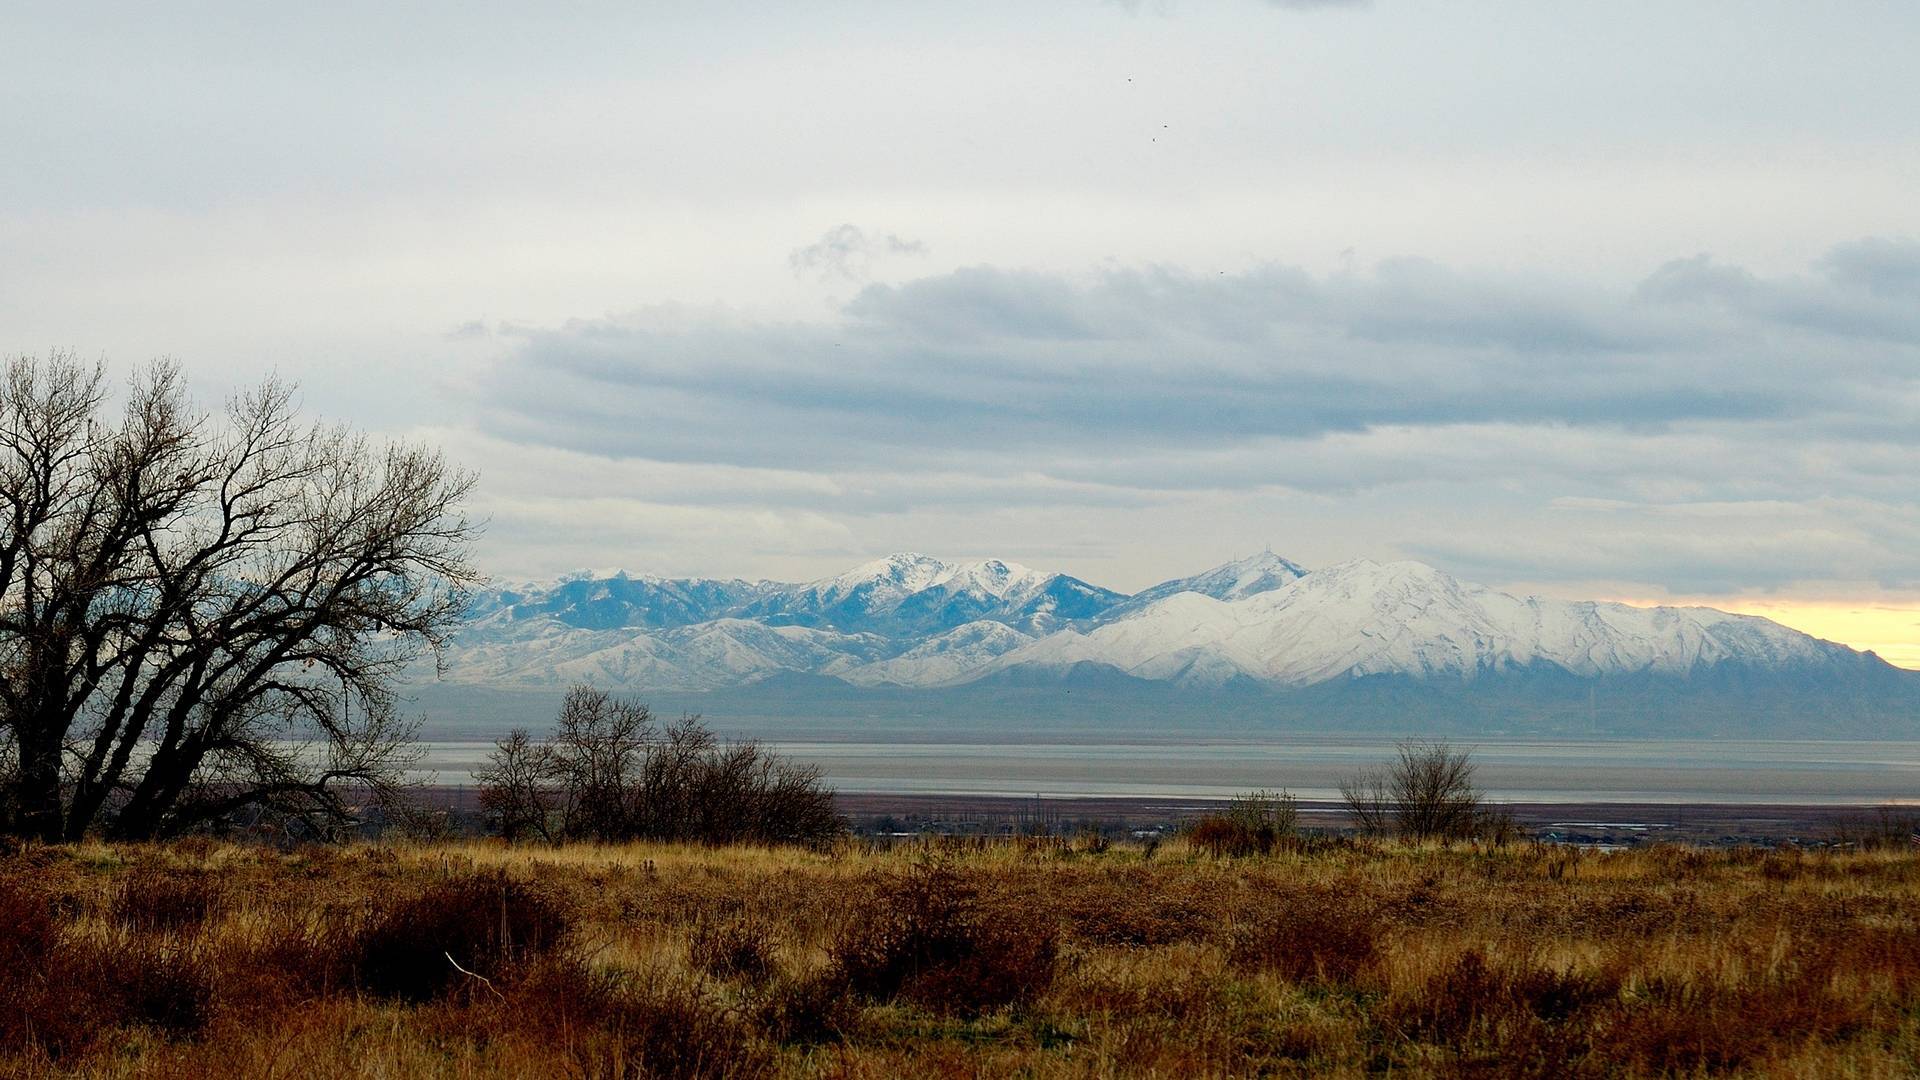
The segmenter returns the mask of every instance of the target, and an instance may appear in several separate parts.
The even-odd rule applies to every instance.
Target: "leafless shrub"
[[[1365,835],[1395,835],[1408,840],[1457,839],[1476,836],[1499,823],[1483,811],[1482,797],[1474,783],[1475,766],[1468,751],[1455,748],[1443,740],[1401,742],[1397,748],[1397,759],[1383,769],[1361,771],[1341,783],[1340,790],[1354,828]]]
[[[482,799],[503,832],[552,838],[690,840],[708,843],[790,843],[822,847],[846,830],[817,768],[787,761],[752,742],[721,741],[693,715],[660,726],[646,706],[582,684],[568,691],[552,739],[538,744],[518,731],[496,745],[487,768],[477,775],[483,786]]]
[[[1913,837],[1920,836],[1920,814],[1892,806],[1880,806],[1868,814],[1848,815],[1837,819],[1831,827],[1829,840],[1833,845],[1868,850],[1906,849],[1914,845]]]
[[[1205,816],[1194,823],[1188,831],[1189,842],[1213,855],[1238,857],[1269,854],[1277,845],[1290,844],[1297,840],[1298,811],[1295,801],[1287,792],[1256,791],[1238,796],[1230,802],[1224,813]]]
[[[533,836],[550,843],[554,837],[551,825],[556,798],[552,748],[533,742],[526,730],[516,729],[497,742],[486,766],[474,774],[481,788],[479,801],[494,830],[510,843]]]
[[[1392,831],[1394,823],[1394,805],[1390,778],[1384,770],[1370,769],[1355,774],[1341,781],[1339,788],[1352,827],[1364,836],[1387,836]]]
[[[1209,814],[1195,821],[1187,830],[1188,841],[1194,846],[1215,856],[1239,857],[1268,854],[1278,846],[1298,846],[1298,812],[1294,798],[1287,792],[1256,791],[1234,797],[1222,813]]]

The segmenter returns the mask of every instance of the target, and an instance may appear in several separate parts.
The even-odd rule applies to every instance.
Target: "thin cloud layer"
[[[1210,278],[1169,269],[1109,272],[1084,279],[981,267],[863,290],[833,323],[765,324],[718,313],[663,310],[515,332],[519,347],[493,371],[483,395],[499,430],[523,441],[612,456],[787,466],[846,466],[880,454],[928,463],[1000,453],[1083,453],[1224,446],[1261,438],[1303,439],[1380,427],[1507,423],[1656,431],[1687,423],[1798,423],[1810,431],[1913,437],[1920,308],[1884,284],[1898,274],[1853,274],[1843,248],[1799,278],[1769,280],[1701,258],[1668,263],[1630,293],[1471,275],[1423,262],[1390,263],[1365,276],[1318,278],[1282,267]]]
[[[1400,522],[1395,547],[1492,578],[1639,580],[1681,590],[1835,578],[1920,581],[1920,538],[1907,468],[1920,440],[1920,307],[1914,304],[1916,245],[1894,239],[1842,244],[1798,274],[1767,277],[1702,256],[1671,261],[1625,290],[1562,279],[1481,274],[1408,259],[1359,274],[1320,276],[1281,266],[1210,276],[1161,266],[1070,276],[978,266],[863,290],[830,321],[763,323],[722,311],[663,309],[507,333],[514,344],[477,389],[489,432],[507,441],[610,461],[657,462],[831,478],[831,493],[786,489],[772,502],[847,517],[1041,505],[1146,514],[1199,499],[1341,500],[1349,529],[1371,516]],[[686,492],[689,501],[727,506],[736,496]],[[1450,501],[1482,509],[1452,519]]]

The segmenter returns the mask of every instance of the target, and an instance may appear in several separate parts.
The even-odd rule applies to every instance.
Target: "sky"
[[[272,372],[297,381],[310,412],[433,445],[480,474],[481,567],[515,581],[584,568],[805,580],[893,550],[1009,559],[1129,590],[1267,548],[1311,567],[1357,558],[1415,558],[1488,584],[1552,596],[1702,603],[1757,612],[1920,668],[1920,64],[1920,6],[1861,3],[1253,0],[1023,3],[371,4],[9,4],[0,16],[0,352],[75,351],[128,371],[154,356],[176,357],[209,402]]]

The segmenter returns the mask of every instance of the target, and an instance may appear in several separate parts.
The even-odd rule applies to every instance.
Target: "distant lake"
[[[1001,795],[1023,797],[1125,796],[1226,797],[1257,788],[1286,789],[1302,799],[1334,799],[1340,778],[1393,757],[1393,739],[1368,737],[1304,736],[1263,741],[1198,741],[1190,743],[1129,743],[1019,744],[770,740],[765,744],[797,760],[820,765],[832,787],[849,792]],[[1519,802],[1669,802],[1845,804],[1920,801],[1920,742],[1768,740],[1629,740],[1551,741],[1461,739],[1455,745],[1472,748],[1481,785],[1494,799]],[[474,741],[427,742],[421,777],[450,787],[472,783],[469,773],[483,762],[491,743]]]

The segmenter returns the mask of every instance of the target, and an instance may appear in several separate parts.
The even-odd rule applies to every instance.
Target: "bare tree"
[[[473,481],[426,448],[375,445],[345,428],[300,422],[289,387],[271,380],[233,399],[219,420],[192,407],[176,366],[157,363],[135,378],[120,416],[106,418],[104,369],[56,355],[10,361],[0,388],[0,742],[10,746],[12,772],[0,797],[0,830],[52,840],[77,838],[97,828],[119,838],[152,838],[265,807],[321,825],[349,820],[348,792],[390,787],[411,748],[411,731],[395,712],[394,678],[424,649],[438,651],[478,578],[464,557],[474,529],[456,508]]]
[[[496,742],[487,766],[473,774],[481,786],[480,805],[499,833],[510,843],[534,834],[550,843],[554,838],[551,821],[556,803],[560,777],[555,756],[548,745],[535,743],[525,729],[513,729],[506,738]]]
[[[1394,821],[1391,785],[1386,772],[1379,769],[1368,769],[1349,777],[1341,782],[1339,787],[1351,823],[1358,832],[1369,836],[1385,836],[1392,830]]]
[[[646,706],[585,685],[574,686],[565,697],[548,752],[561,789],[563,834],[573,837],[615,840],[633,835],[641,777],[653,734],[653,716]]]
[[[552,740],[537,743],[518,731],[496,744],[487,767],[474,774],[482,786],[482,802],[509,840],[536,832],[546,839],[642,839],[821,844],[845,829],[817,768],[790,763],[753,742],[721,741],[693,715],[658,726],[647,706],[585,685],[573,687],[564,698]]]
[[[1390,768],[1398,831],[1402,836],[1417,839],[1465,837],[1474,834],[1480,822],[1481,796],[1474,784],[1475,767],[1468,751],[1454,748],[1444,740],[1405,742],[1398,747],[1398,760]]]
[[[1467,750],[1455,748],[1444,740],[1420,740],[1398,743],[1396,760],[1383,769],[1362,771],[1342,782],[1340,789],[1354,827],[1369,836],[1392,832],[1405,839],[1438,839],[1476,836],[1488,820],[1482,810],[1482,797],[1474,782],[1475,767]]]

